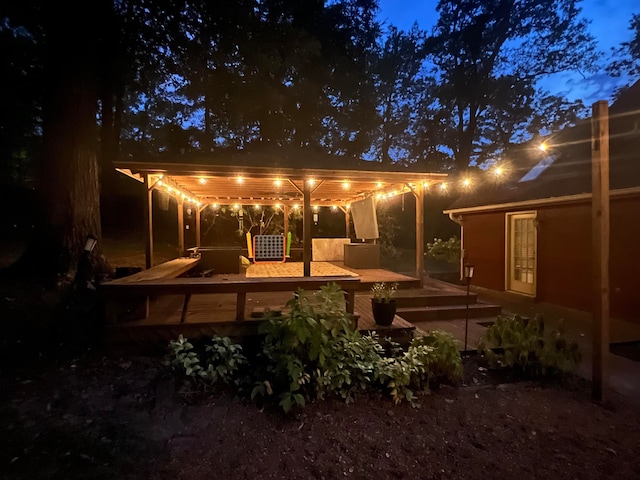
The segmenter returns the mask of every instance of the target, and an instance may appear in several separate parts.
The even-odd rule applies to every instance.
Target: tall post
[[[345,217],[345,225],[346,231],[345,238],[350,238],[351,236],[350,223],[350,210],[346,205],[344,209]]]
[[[412,189],[415,199],[416,231],[416,278],[418,278],[420,282],[420,286],[422,287],[424,283],[424,193],[423,189],[418,186]]]
[[[201,245],[201,213],[203,209],[202,207],[196,206],[195,210],[196,214],[195,219],[196,223],[195,225],[196,231],[195,229],[196,241],[196,247],[200,247]]]
[[[153,190],[150,184],[150,175],[144,175],[144,185],[146,190],[146,194],[144,200],[144,217],[145,239],[145,268],[150,269],[153,265],[153,218],[152,214],[153,204]]]
[[[308,180],[305,180],[303,184],[303,198],[304,196],[303,205],[303,252],[304,274],[305,277],[311,277],[311,247],[312,243],[311,234],[312,217],[311,204],[311,189]]]
[[[288,232],[289,232],[289,217],[290,209],[289,205],[285,204],[284,206],[283,204],[283,219],[284,229],[283,234],[286,240]]]
[[[592,261],[593,295],[594,299],[593,310],[593,346],[592,385],[594,399],[601,401],[605,399],[605,389],[607,365],[607,357],[609,350],[609,325],[610,307],[609,284],[610,229],[609,160],[609,126],[608,103],[604,101],[599,101],[592,104],[592,117],[591,121],[592,135]]]
[[[179,198],[177,203],[177,210],[178,232],[178,248],[179,254],[181,257],[184,253],[185,248],[184,237],[184,206],[183,202],[181,198]]]

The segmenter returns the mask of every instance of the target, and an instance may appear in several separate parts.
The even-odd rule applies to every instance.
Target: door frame
[[[505,214],[505,278],[505,290],[511,292],[532,297],[536,297],[538,274],[537,267],[538,253],[537,238],[538,240],[537,229],[537,210],[510,212]],[[512,221],[516,217],[533,218],[534,232],[534,260],[533,264],[534,276],[534,281],[529,291],[514,289],[512,285],[511,269],[512,257]]]

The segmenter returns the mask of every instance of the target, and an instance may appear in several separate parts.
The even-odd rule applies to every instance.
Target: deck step
[[[450,293],[434,293],[421,291],[401,290],[397,292],[395,297],[397,301],[398,308],[413,308],[420,307],[466,305],[467,300],[467,296],[464,292],[458,293],[454,292]],[[470,304],[475,304],[477,300],[477,293],[470,293],[468,300]]]
[[[434,320],[445,320],[465,318],[466,314],[466,304],[464,305],[447,305],[428,307],[405,307],[397,309],[397,315],[410,322],[416,322]],[[479,303],[469,304],[469,318],[493,317],[499,315],[503,308],[499,305]]]

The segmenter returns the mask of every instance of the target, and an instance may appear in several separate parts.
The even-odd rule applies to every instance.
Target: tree
[[[418,103],[424,92],[424,83],[419,76],[424,58],[422,43],[424,34],[415,24],[409,32],[401,31],[392,26],[381,43],[374,58],[372,68],[378,99],[378,108],[380,120],[379,130],[374,138],[374,156],[380,162],[387,165],[401,157],[408,157],[412,142],[412,130]]]
[[[633,36],[631,40],[627,42],[623,42],[619,47],[613,50],[613,59],[607,69],[610,74],[617,76],[625,74],[635,78],[640,76],[640,14],[634,14],[630,20],[629,25],[629,30],[631,30]]]
[[[452,152],[456,168],[461,169],[476,160],[481,149],[482,135],[489,134],[488,110],[493,109],[493,118],[504,113],[514,114],[517,108],[533,100],[535,82],[544,76],[572,69],[592,70],[597,58],[594,40],[587,32],[587,21],[580,18],[579,0],[440,0],[437,8],[441,15],[425,45],[437,84],[434,88],[436,109],[449,117],[442,132],[443,147]],[[516,105],[502,97],[509,94]],[[526,118],[526,109],[520,108],[520,113]],[[501,132],[493,132],[495,141]],[[525,90],[529,90],[526,99],[522,96]],[[522,119],[511,121],[521,123]]]

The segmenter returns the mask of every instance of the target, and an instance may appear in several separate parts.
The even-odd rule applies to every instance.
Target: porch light
[[[423,184],[423,188],[426,189],[430,188],[429,187],[429,183],[428,182],[424,182]]]
[[[280,179],[276,179],[274,182],[276,187],[280,187],[282,185],[282,181]]]
[[[468,263],[464,265],[464,278],[469,281],[473,278],[474,272],[474,266]]]
[[[299,209],[299,205],[298,204],[294,204],[292,208],[295,210]]]
[[[201,184],[204,184],[208,181],[204,178],[202,176],[199,180],[200,185]]]
[[[317,206],[313,206],[313,210],[314,212],[318,212],[318,208],[320,207]]]
[[[97,238],[91,234],[87,236],[87,237],[83,248],[84,252],[88,254],[92,252],[97,244]]]
[[[235,211],[239,210],[240,207],[239,204],[234,204],[233,208],[235,209],[233,210],[237,210]]]
[[[259,209],[260,211],[261,206],[258,204],[257,203],[254,207],[254,210],[258,211]]]
[[[382,183],[380,182],[377,183],[377,188],[382,188]]]
[[[337,211],[338,207],[335,205],[332,206],[332,211]]]
[[[213,209],[216,210],[218,209],[218,205],[217,203],[213,203],[212,206]]]
[[[342,185],[345,190],[349,189],[350,187],[350,182],[346,181],[344,181]]]
[[[308,179],[307,181],[308,185],[313,186],[315,184],[315,180],[313,179]]]
[[[236,178],[237,182],[237,183],[242,184],[244,181],[243,177],[239,176]]]
[[[466,280],[467,289],[466,296],[466,303],[465,326],[464,353],[467,353],[468,327],[469,313],[469,304],[470,288],[471,280],[474,274],[474,266],[465,262],[463,270],[464,279]]]
[[[275,209],[277,210],[281,208],[281,205],[278,203],[275,204]]]

